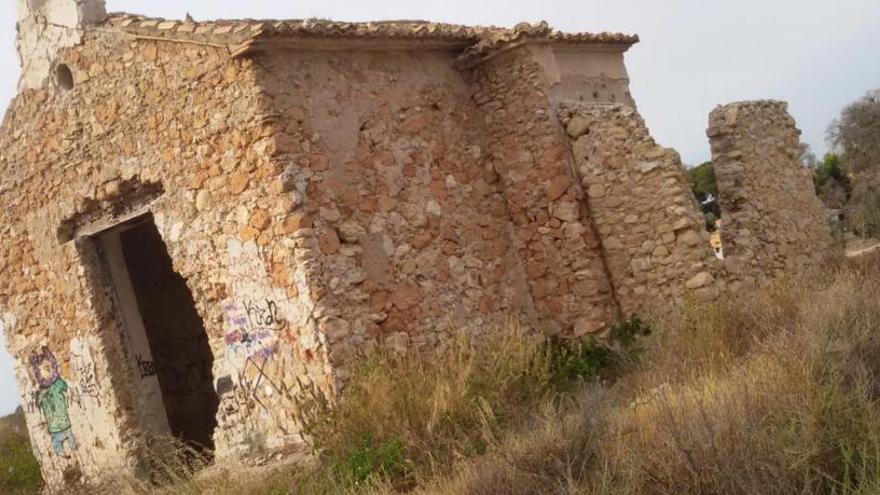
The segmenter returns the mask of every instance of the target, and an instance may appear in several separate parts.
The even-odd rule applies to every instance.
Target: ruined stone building
[[[482,329],[512,317],[539,331],[574,337],[603,334],[614,321],[695,298],[710,299],[733,284],[758,283],[783,271],[809,267],[831,240],[818,203],[795,157],[797,132],[782,103],[754,102],[724,107],[713,113],[710,132],[725,215],[725,255],[736,267],[716,259],[677,152],[656,145],[635,108],[623,59],[636,36],[558,32],[543,24],[501,29],[418,22],[244,21],[170,21],[106,12],[102,0],[19,0],[20,92],[7,111],[0,136],[0,321],[8,339],[33,444],[50,487],[74,478],[92,482],[110,473],[141,473],[153,439],[171,434],[226,459],[299,441],[295,399],[305,386],[336,393],[355,359],[377,349],[430,354],[454,328]]]

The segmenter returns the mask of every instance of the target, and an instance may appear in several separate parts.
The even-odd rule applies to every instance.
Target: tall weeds
[[[581,344],[536,338],[513,324],[475,342],[462,333],[430,361],[417,356],[376,355],[353,372],[341,401],[335,405],[319,397],[303,406],[307,437],[317,456],[314,467],[276,470],[258,479],[215,482],[203,476],[182,483],[186,493],[382,493],[405,492],[445,494],[630,494],[879,493],[880,487],[880,265],[875,259],[839,268],[818,281],[784,281],[765,289],[735,295],[711,304],[688,303],[676,317],[652,322],[653,336],[640,321],[617,326],[611,345]]]

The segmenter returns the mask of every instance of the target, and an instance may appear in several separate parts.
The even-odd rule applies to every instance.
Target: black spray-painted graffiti
[[[72,355],[72,359],[74,370],[79,379],[75,385],[70,391],[70,395],[71,401],[82,407],[82,402],[84,398],[89,398],[94,400],[100,402],[98,385],[94,368],[94,364],[87,361],[85,357],[80,355]]]
[[[142,355],[138,354],[137,353],[136,358],[137,364],[141,379],[143,378],[156,375],[157,373],[156,368],[153,361],[144,359]]]
[[[263,302],[245,300],[242,305],[243,310],[231,301],[226,302],[223,307],[226,317],[228,330],[224,340],[227,346],[227,356],[230,361],[237,369],[242,370],[249,359],[256,358],[268,359],[274,356],[278,340],[277,332],[282,331],[287,328],[288,322],[281,316],[276,302],[268,299]]]
[[[53,451],[59,455],[65,455],[65,448],[76,450],[77,446],[72,431],[68,407],[68,384],[60,375],[56,358],[46,346],[30,354],[29,361],[32,377],[38,386],[38,390],[34,394],[34,402],[41,410],[46,421]]]
[[[279,316],[278,307],[275,301],[267,299],[264,304],[247,300],[243,302],[249,325],[251,329],[263,328],[265,329],[282,330],[287,327],[287,322],[283,317]]]

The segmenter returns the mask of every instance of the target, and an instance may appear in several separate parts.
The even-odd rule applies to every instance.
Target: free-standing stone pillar
[[[767,100],[739,102],[717,107],[711,114],[707,133],[710,140],[722,214],[722,235],[727,265],[733,278],[746,283],[758,282],[787,273],[802,273],[818,266],[833,242],[823,206],[815,194],[810,171],[799,162],[799,132],[785,102]]]

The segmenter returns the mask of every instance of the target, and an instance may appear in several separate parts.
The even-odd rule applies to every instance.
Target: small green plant
[[[0,444],[0,478],[0,490],[4,493],[38,493],[42,484],[42,480],[39,466],[31,451],[29,444],[26,437],[11,441],[6,441]]]
[[[360,443],[352,447],[342,459],[337,463],[336,468],[344,479],[349,480],[358,486],[376,476],[397,480],[405,479],[410,471],[405,456],[405,447],[403,441],[398,438],[394,438],[379,442],[372,434],[368,434]]]
[[[548,339],[545,344],[545,352],[549,361],[552,385],[558,389],[566,389],[581,381],[598,378],[611,380],[626,363],[634,361],[639,353],[638,338],[651,334],[651,328],[636,316],[629,320],[615,324],[610,331],[607,343],[601,343],[594,339],[583,341],[564,339],[555,336]]]
[[[14,414],[0,419],[0,493],[23,494],[39,493],[43,483],[39,465],[32,452],[27,432],[24,423],[23,414],[20,409]]]

